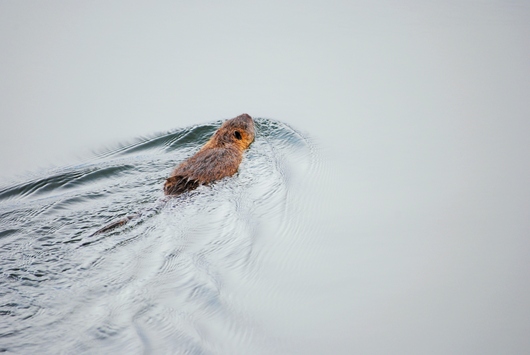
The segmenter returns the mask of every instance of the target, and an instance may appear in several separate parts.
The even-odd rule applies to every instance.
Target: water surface
[[[281,349],[283,344],[261,329],[262,325],[247,308],[251,304],[278,297],[278,288],[267,277],[282,277],[265,268],[273,259],[277,269],[297,255],[295,247],[305,228],[297,219],[311,198],[303,189],[319,165],[315,147],[311,140],[281,122],[261,119],[257,121],[257,138],[246,154],[238,175],[163,202],[161,188],[164,179],[175,165],[196,151],[218,127],[220,122],[182,129],[121,144],[82,164],[34,174],[28,181],[3,187],[0,192],[2,229],[1,234],[1,311],[0,342],[4,351],[20,353],[116,353],[168,352],[173,353],[265,353]],[[123,228],[95,236],[90,234],[113,219],[162,205],[159,213],[147,213]],[[268,255],[276,248],[283,249],[274,256]],[[254,288],[262,289],[265,294],[255,295]]]

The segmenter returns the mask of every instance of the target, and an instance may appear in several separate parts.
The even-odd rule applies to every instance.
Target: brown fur
[[[200,185],[207,184],[235,174],[242,160],[243,153],[250,145],[253,141],[255,136],[254,122],[248,114],[244,114],[226,121],[222,125],[214,134],[206,144],[194,155],[186,160],[176,167],[164,184],[164,191],[166,195],[178,195],[184,192],[195,189]]]
[[[186,160],[176,167],[164,184],[164,191],[166,195],[178,195],[196,188],[200,185],[207,184],[235,174],[242,160],[243,153],[250,145],[253,141],[255,136],[254,122],[248,114],[243,114],[235,118],[225,121],[204,146],[194,155]],[[106,226],[93,233],[92,236],[115,229],[128,223],[130,220],[135,219],[145,214],[145,212],[125,217]],[[161,205],[159,205],[147,211],[157,211]]]

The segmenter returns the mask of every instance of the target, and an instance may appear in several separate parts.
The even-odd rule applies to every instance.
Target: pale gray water
[[[0,1],[0,120],[0,164],[3,176],[0,225],[1,279],[0,348],[13,352],[231,353],[354,354],[527,354],[530,350],[530,277],[530,170],[528,161],[530,122],[530,6],[525,1],[305,1],[250,3],[233,0],[217,4],[127,1],[73,3],[58,1],[32,3]],[[162,183],[173,166],[193,152],[220,121],[245,112],[258,118],[263,131],[249,151],[238,176],[163,207],[161,213],[84,245],[89,234],[107,221],[158,201]],[[97,159],[82,150],[98,151],[109,145],[108,154]],[[186,139],[177,132],[191,132],[200,129]],[[151,133],[171,129],[167,135]]]
[[[267,276],[286,269],[286,265],[300,266],[301,260],[292,259],[301,244],[316,248],[308,231],[318,226],[298,222],[314,198],[304,190],[313,188],[311,177],[319,167],[318,157],[310,140],[284,124],[268,120],[257,120],[257,138],[248,152],[237,176],[170,200],[157,215],[146,216],[118,231],[94,236],[90,234],[112,219],[147,209],[162,197],[161,183],[173,165],[198,149],[219,125],[199,126],[153,137],[124,145],[85,164],[58,169],[50,175],[0,190],[2,227],[2,318],[1,335],[3,350],[16,353],[97,352],[257,353],[284,351],[288,337],[279,343],[274,334],[262,331],[263,323],[251,313],[262,310],[252,306],[255,292],[264,287],[265,304],[278,293],[289,295]]]

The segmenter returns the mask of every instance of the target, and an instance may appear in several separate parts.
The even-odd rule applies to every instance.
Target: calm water
[[[394,141],[375,123],[360,132],[371,132],[369,140],[363,140],[359,132],[349,144],[349,155],[341,155],[323,142],[278,121],[257,118],[257,135],[236,176],[164,202],[161,186],[174,166],[200,148],[221,122],[172,131],[117,145],[80,165],[38,171],[0,189],[0,349],[9,353],[76,353],[283,354],[366,353],[375,354],[520,353],[528,347],[528,210],[527,193],[517,175],[515,183],[498,189],[498,178],[512,179],[513,167],[496,174],[501,163],[468,169],[466,157],[448,151],[443,139],[408,140],[409,148],[396,152],[387,146],[404,141],[396,136]],[[157,206],[159,213],[148,213],[119,230],[92,237],[92,233],[112,220]]]
[[[297,246],[300,242],[312,244],[303,234],[310,224],[300,219],[311,195],[305,192],[320,162],[312,141],[279,121],[257,120],[257,138],[246,155],[238,175],[167,202],[159,214],[142,217],[138,222],[112,233],[90,237],[91,232],[115,218],[142,210],[161,203],[161,184],[172,168],[199,148],[217,128],[219,123],[188,128],[121,145],[84,164],[61,168],[32,176],[20,184],[3,187],[0,193],[2,229],[1,233],[0,324],[0,342],[3,351],[19,353],[47,353],[66,352],[119,353],[166,352],[200,354],[213,352],[232,353],[268,353],[282,348],[283,340],[266,331],[250,309],[279,297],[279,285],[270,277],[289,279],[290,275],[282,275],[282,263],[299,264]]]
[[[89,353],[158,354],[530,354],[530,104],[530,8],[528,1],[291,1],[243,2],[235,0],[215,3],[162,1],[117,1],[109,2],[34,2],[0,1],[0,121],[0,285],[0,352],[23,354]],[[198,150],[221,122],[188,127],[197,123],[233,117],[245,111],[257,118],[257,138],[245,156],[238,175],[164,203],[161,185],[175,165]],[[152,209],[160,208],[111,233],[90,237],[95,230],[122,216]],[[82,154],[109,143],[113,147],[96,154]],[[149,131],[179,129],[146,137]]]

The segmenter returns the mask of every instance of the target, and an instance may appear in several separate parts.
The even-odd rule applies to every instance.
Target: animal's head
[[[255,138],[255,127],[253,119],[247,114],[243,114],[231,119],[225,121],[212,137],[209,143],[215,146],[222,146],[232,144],[234,144],[243,150],[248,148]]]

